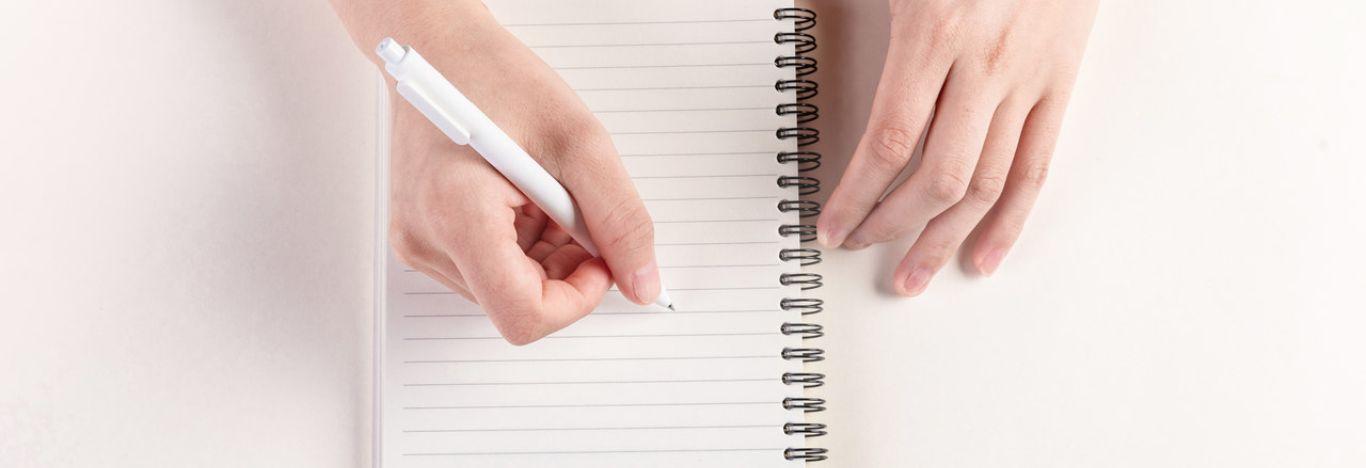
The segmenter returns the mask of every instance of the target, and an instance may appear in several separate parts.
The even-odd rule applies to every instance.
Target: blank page
[[[802,420],[802,413],[783,409],[783,398],[801,396],[801,387],[783,384],[782,374],[800,370],[801,363],[780,358],[783,347],[801,346],[801,338],[780,333],[783,322],[801,322],[800,314],[779,308],[782,298],[802,296],[797,287],[780,285],[780,273],[800,270],[795,264],[778,260],[781,248],[797,248],[798,239],[779,235],[780,224],[799,224],[796,214],[779,212],[778,201],[799,198],[794,189],[778,187],[777,177],[796,174],[796,167],[776,161],[776,153],[796,150],[795,142],[776,138],[776,129],[797,126],[793,116],[779,117],[774,108],[797,98],[773,87],[779,79],[793,79],[793,70],[774,67],[775,57],[793,54],[792,46],[774,44],[774,33],[792,30],[793,22],[774,20],[773,11],[791,1],[617,1],[578,2],[503,0],[489,3],[498,19],[562,75],[607,127],[656,224],[657,251],[664,281],[679,309],[676,313],[632,305],[613,290],[595,312],[568,328],[526,347],[511,347],[499,335],[482,310],[386,254],[380,282],[378,409],[380,458],[386,466],[577,467],[626,466],[792,466],[783,456],[784,448],[805,446],[801,436],[784,434],[784,423]]]

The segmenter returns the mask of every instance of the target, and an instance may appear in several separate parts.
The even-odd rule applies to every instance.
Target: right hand
[[[368,57],[382,36],[368,33],[380,21],[395,39],[416,49],[566,187],[574,197],[602,257],[593,258],[472,149],[454,144],[412,106],[391,91],[393,109],[389,240],[402,261],[482,306],[504,338],[514,344],[530,343],[580,319],[599,304],[614,279],[624,296],[639,304],[650,304],[662,289],[653,246],[653,224],[603,126],[552,69],[502,27],[479,2],[418,0],[393,3],[338,0],[337,8]]]

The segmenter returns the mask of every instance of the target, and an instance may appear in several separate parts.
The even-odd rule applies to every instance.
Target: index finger
[[[825,247],[839,247],[873,210],[879,199],[911,160],[913,150],[918,145],[948,70],[949,61],[941,59],[935,49],[927,46],[929,40],[893,40],[890,45],[866,129],[844,174],[828,200],[818,223],[818,239]]]

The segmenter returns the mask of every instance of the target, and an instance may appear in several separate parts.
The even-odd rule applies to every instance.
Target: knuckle
[[[878,226],[867,231],[862,241],[869,244],[877,244],[891,241],[899,237],[898,234],[899,230],[891,226]]]
[[[981,68],[986,76],[994,76],[1000,74],[1007,66],[1015,52],[1015,36],[1016,22],[1008,21],[993,40],[989,42],[981,58]]]
[[[933,240],[926,245],[926,251],[929,257],[937,264],[941,265],[946,262],[956,251],[960,243],[956,238],[945,238]]]
[[[951,170],[941,170],[931,175],[925,189],[925,194],[928,199],[939,204],[952,204],[962,200],[966,193],[969,185],[968,180],[957,171]]]
[[[552,253],[546,259],[544,266],[545,272],[548,278],[555,279],[563,279],[569,276],[578,266],[578,264],[571,264],[561,261],[553,261],[564,256],[560,253]]]
[[[909,160],[916,144],[918,139],[915,134],[903,126],[888,126],[878,128],[870,132],[870,163],[879,170],[886,171],[900,171]]]
[[[893,40],[903,38],[912,38],[923,41],[932,49],[938,49],[957,42],[962,30],[968,6],[954,4],[958,2],[942,2],[930,5],[914,0],[889,0],[889,11],[892,22],[891,36]]]
[[[887,242],[898,238],[902,232],[901,226],[883,222],[873,222],[859,229],[863,231],[859,240],[864,243],[871,244]]]
[[[916,255],[920,258],[922,263],[937,268],[946,264],[956,250],[957,245],[956,241],[942,240],[925,241],[917,242],[913,249],[917,251]]]
[[[533,328],[527,327],[517,327],[499,331],[507,343],[517,346],[523,346],[536,341],[542,337]]]
[[[983,236],[990,239],[990,243],[1000,245],[1011,245],[1018,239],[1024,229],[1027,216],[1027,211],[1023,211],[1017,208],[1015,208],[1005,212],[993,222]]]
[[[525,345],[536,341],[545,336],[544,323],[534,311],[524,308],[512,309],[503,305],[502,307],[490,308],[485,311],[494,319],[494,323],[500,334],[508,343],[517,346]]]
[[[1043,160],[1026,167],[1022,174],[1022,181],[1025,186],[1031,189],[1037,189],[1045,183],[1048,177],[1050,170],[1050,164],[1048,160]]]
[[[601,123],[589,113],[587,116],[571,117],[557,124],[551,130],[544,154],[554,156],[554,163],[567,169],[588,165],[582,168],[592,171],[596,161],[608,159],[604,157],[615,153],[610,136]]]
[[[1027,217],[1025,213],[1018,213],[1014,216],[1007,216],[1001,223],[1002,231],[1008,239],[1012,241],[1020,235],[1024,230]]]
[[[985,175],[976,178],[970,183],[965,199],[984,204],[991,204],[998,200],[999,197],[1004,189],[1005,182],[1005,178],[998,175]]]
[[[933,19],[930,22],[928,30],[928,39],[935,45],[948,45],[954,43],[959,35],[960,26],[962,18],[962,12],[958,8],[950,7],[942,11],[931,14]]]

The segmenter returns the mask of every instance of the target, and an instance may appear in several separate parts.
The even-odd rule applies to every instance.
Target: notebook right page
[[[795,82],[797,63],[780,66],[774,60],[795,55],[793,42],[776,42],[776,33],[793,31],[794,20],[774,18],[791,1],[606,1],[589,3],[536,0],[489,2],[497,18],[564,78],[605,125],[656,224],[656,247],[664,281],[679,309],[676,313],[631,305],[614,290],[596,311],[571,327],[524,348],[505,344],[479,308],[389,256],[384,264],[380,393],[380,455],[385,466],[576,467],[627,466],[792,466],[814,427],[803,425],[803,388],[820,380],[802,373],[802,360],[816,350],[802,338],[817,336],[801,315],[815,306],[794,301],[817,281],[800,273],[802,260],[800,214],[813,208],[794,201],[811,181],[798,178],[798,142],[814,137],[797,130],[799,109],[778,110],[797,101],[797,91],[776,89],[779,82]]]

